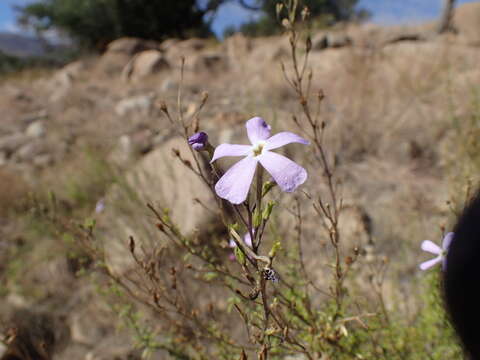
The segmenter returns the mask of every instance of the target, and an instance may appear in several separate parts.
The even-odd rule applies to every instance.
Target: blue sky
[[[372,21],[376,23],[385,24],[395,24],[413,22],[418,22],[434,18],[440,13],[443,0],[359,0],[359,6],[369,10],[373,13]],[[234,3],[235,2],[229,2],[220,9],[216,18],[213,24],[214,31],[218,34],[222,34],[224,28],[229,25],[237,26],[249,20],[254,19],[255,13],[247,11]],[[19,31],[15,24],[15,15],[12,6],[25,4],[30,0],[0,0],[0,31]],[[458,4],[475,1],[473,0],[457,0]]]

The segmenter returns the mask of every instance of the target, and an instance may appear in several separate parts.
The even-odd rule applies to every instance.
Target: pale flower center
[[[259,141],[252,147],[252,151],[255,158],[256,157],[262,154],[263,148],[265,147],[266,143],[263,141]]]

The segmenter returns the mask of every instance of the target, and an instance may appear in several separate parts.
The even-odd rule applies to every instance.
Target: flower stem
[[[263,169],[260,165],[257,169],[256,180],[256,208],[255,212],[258,214],[262,214],[262,200],[263,178]],[[253,234],[249,234],[251,235],[252,243],[256,252],[259,247],[261,241],[258,229],[259,228],[261,224],[257,225],[254,229]]]

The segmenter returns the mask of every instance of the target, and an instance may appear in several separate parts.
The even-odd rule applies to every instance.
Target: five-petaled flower
[[[420,270],[426,270],[438,263],[442,262],[443,268],[444,270],[446,266],[446,256],[449,248],[454,236],[454,232],[448,232],[444,237],[442,243],[442,247],[441,247],[429,240],[423,241],[421,245],[422,250],[429,252],[438,256],[430,260],[424,262],[420,264]]]
[[[230,168],[219,180],[215,186],[215,190],[218,196],[234,204],[239,204],[245,201],[256,170],[257,163],[261,164],[273,178],[283,192],[293,192],[297,187],[305,182],[307,178],[307,174],[306,170],[294,162],[283,156],[269,150],[271,150],[281,147],[290,143],[299,143],[307,145],[309,142],[296,134],[289,132],[281,132],[275,135],[270,136],[271,127],[260,117],[254,117],[246,122],[247,135],[252,145],[221,144],[216,148],[211,163],[222,157],[229,156],[246,156],[241,160]]]

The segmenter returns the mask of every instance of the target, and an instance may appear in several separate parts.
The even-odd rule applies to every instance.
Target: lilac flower
[[[244,235],[243,239],[246,245],[252,248],[252,240],[250,235],[248,232]],[[229,247],[231,248],[235,248],[237,245],[233,239],[230,239],[229,243]],[[233,254],[232,253],[229,257],[230,260],[234,261],[235,259],[235,255]]]
[[[190,146],[192,146],[193,150],[200,151],[204,149],[208,141],[208,135],[204,132],[198,132],[188,138],[188,142]]]
[[[442,243],[442,249],[436,244],[429,240],[423,241],[421,245],[422,250],[429,252],[436,255],[438,256],[419,265],[421,270],[426,270],[438,263],[442,262],[443,270],[446,266],[446,255],[454,236],[454,232],[449,232],[444,236]]]
[[[294,142],[304,144],[309,144],[309,142],[296,134],[289,132],[281,132],[273,136],[270,136],[271,127],[261,117],[254,117],[246,122],[247,134],[251,145],[222,144],[216,147],[211,163],[222,157],[229,156],[246,156],[241,160],[230,168],[220,179],[215,186],[215,190],[218,196],[229,201],[234,204],[239,204],[246,200],[250,186],[252,182],[256,167],[259,162],[273,178],[282,190],[286,192],[293,192],[297,187],[305,182],[307,178],[307,174],[306,170],[294,162],[283,156],[269,151]]]
[[[251,249],[252,245],[252,240],[250,235],[251,234],[247,232],[244,236],[243,239],[246,245],[248,245]],[[232,239],[230,239],[229,243],[229,247],[231,248],[235,248],[237,246],[234,240]]]
[[[105,207],[105,201],[103,198],[101,199],[96,203],[95,210],[96,213],[100,213],[104,211]]]

